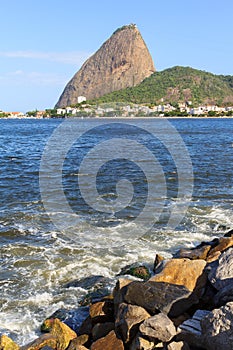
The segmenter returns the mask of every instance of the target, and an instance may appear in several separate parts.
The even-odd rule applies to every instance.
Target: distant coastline
[[[92,105],[84,101],[76,106],[70,106],[62,108],[48,109],[41,111],[35,110],[29,111],[25,114],[21,112],[8,112],[0,111],[0,118],[19,119],[30,118],[34,119],[53,118],[116,118],[157,118],[161,117],[172,118],[201,118],[199,117],[206,118],[211,117],[222,118],[233,117],[233,105],[227,107],[215,105],[206,105],[192,106],[192,102],[190,101],[186,103],[180,103],[176,105],[170,104],[150,105],[152,104],[137,104],[118,102],[106,103],[98,105]]]

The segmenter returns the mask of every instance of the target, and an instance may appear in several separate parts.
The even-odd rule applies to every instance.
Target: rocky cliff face
[[[139,31],[135,25],[128,25],[116,30],[113,34],[100,48],[96,53],[87,60],[67,85],[55,107],[63,107],[76,104],[78,96],[84,96],[88,99],[96,98],[110,92],[137,85],[152,74],[155,70],[152,58],[144,41]]]

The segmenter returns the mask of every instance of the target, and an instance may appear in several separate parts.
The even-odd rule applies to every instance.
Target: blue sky
[[[136,1],[130,0],[104,1],[88,0],[83,1],[75,0],[1,0],[0,39],[0,109],[7,111],[26,111],[36,109],[43,109],[53,107],[57,101],[66,84],[89,56],[97,50],[106,39],[110,37],[113,31],[125,24],[136,23],[150,51],[158,71],[177,65],[187,66],[208,71],[217,74],[233,75],[233,27],[232,23],[233,5],[233,0],[197,0],[193,1],[175,0],[152,0]]]

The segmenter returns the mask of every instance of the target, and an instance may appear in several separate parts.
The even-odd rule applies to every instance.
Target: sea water
[[[68,282],[90,276],[101,275],[113,279],[125,265],[136,262],[152,266],[156,252],[168,258],[181,247],[192,247],[197,243],[223,234],[233,226],[232,186],[233,182],[233,119],[192,118],[163,120],[147,119],[106,119],[100,122],[94,118],[72,120],[65,137],[55,131],[62,130],[63,120],[55,119],[42,119],[0,120],[0,263],[0,333],[8,334],[22,346],[38,336],[41,322],[58,309],[65,308],[71,310],[78,307],[80,301],[89,291],[85,288],[65,288]],[[123,188],[122,205],[124,198],[129,198],[127,204],[118,210],[97,210],[95,204],[106,202],[106,207],[118,199],[117,185],[122,179],[126,181]],[[175,227],[168,224],[174,206],[182,216]],[[90,174],[100,163],[94,188]],[[144,216],[148,195],[151,189],[149,209]],[[62,186],[64,197],[59,198],[58,183]],[[149,227],[145,226],[155,213],[154,223]],[[79,165],[88,157],[89,167]],[[155,158],[155,168],[151,167],[151,156]],[[62,210],[65,205],[70,208],[69,214]],[[143,157],[139,152],[149,150]],[[95,200],[95,190],[100,196]],[[97,147],[95,154],[90,151]],[[50,158],[45,157],[50,151]],[[50,140],[56,134],[57,138]],[[44,161],[50,159],[49,164]]]

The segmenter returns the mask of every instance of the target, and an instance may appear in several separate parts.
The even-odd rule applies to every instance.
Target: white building
[[[81,103],[86,101],[86,97],[84,96],[78,96],[77,101],[77,103]]]

